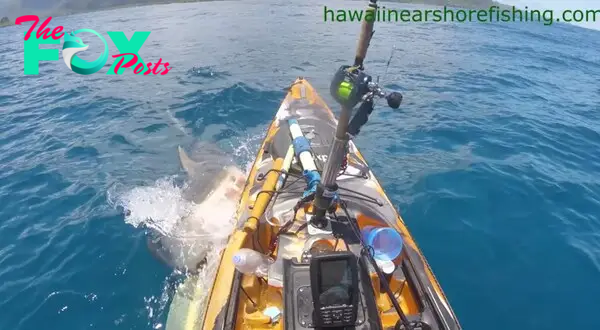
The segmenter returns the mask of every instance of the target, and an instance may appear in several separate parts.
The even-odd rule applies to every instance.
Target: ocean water
[[[54,18],[50,26],[63,25],[67,31],[90,27],[106,36],[106,31],[152,31],[139,53],[146,61],[167,60],[173,69],[165,76],[104,75],[112,61],[101,72],[86,77],[70,72],[61,60],[41,63],[39,76],[23,76],[23,25],[0,30],[0,329],[156,329],[164,327],[172,290],[179,277],[148,253],[143,229],[128,224],[117,205],[119,200],[137,190],[173,197],[172,178],[180,174],[176,146],[188,146],[199,140],[215,142],[243,166],[251,161],[264,132],[285,93],[283,89],[298,76],[306,76],[335,110],[327,85],[337,67],[352,60],[359,26],[351,23],[323,23],[323,3],[311,0],[298,2],[225,1],[140,7]],[[600,86],[600,32],[567,25],[451,23],[379,23],[368,54],[367,69],[391,89],[401,90],[405,98],[401,109],[394,111],[379,105],[356,141],[420,245],[465,329],[599,329],[600,283]],[[90,37],[83,40],[91,46],[84,56],[94,59],[99,53],[98,40]],[[338,1],[335,6],[362,9],[364,2]],[[111,55],[119,53],[109,39]],[[183,202],[165,197],[166,203]]]

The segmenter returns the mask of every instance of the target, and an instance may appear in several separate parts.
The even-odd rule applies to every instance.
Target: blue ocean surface
[[[266,129],[285,94],[284,89],[298,76],[307,77],[336,112],[338,108],[327,91],[335,69],[353,59],[359,27],[356,23],[324,22],[322,1],[278,1],[267,3],[260,1],[225,1],[138,7],[54,18],[50,26],[63,25],[67,31],[88,28],[107,36],[106,31],[152,31],[139,53],[146,62],[168,61],[172,69],[164,76],[106,75],[113,59],[98,73],[86,76],[71,72],[62,61],[41,61],[39,75],[23,75],[23,35],[28,26],[11,26],[0,31],[0,330],[48,329],[158,329],[164,326],[175,281],[173,271],[153,257],[146,246],[144,229],[127,224],[115,201],[139,187],[162,189],[164,181],[181,172],[177,154],[177,145],[187,146],[199,140],[216,143],[234,157],[241,167],[251,162]],[[509,23],[383,23],[378,22],[365,67],[388,88],[403,91],[404,103],[397,112],[379,105],[356,142],[419,244],[465,329],[600,329],[597,311],[600,301],[600,32],[563,24]],[[82,57],[92,59],[100,55],[100,40],[87,35],[84,40],[91,47]],[[337,1],[339,8],[364,8],[364,1]],[[111,55],[119,54],[113,43],[107,38]],[[386,73],[386,64],[394,47],[391,63]],[[399,8],[400,4],[386,3],[387,8]]]

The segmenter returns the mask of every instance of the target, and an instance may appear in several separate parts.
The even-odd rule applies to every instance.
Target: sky
[[[562,11],[567,9],[572,10],[580,9],[584,11],[588,9],[600,9],[600,0],[499,0],[499,2],[522,7],[527,6],[531,9],[550,9],[555,11],[554,16],[561,15]],[[597,15],[596,22],[591,22],[579,23],[579,25],[589,28],[600,30],[600,15]]]

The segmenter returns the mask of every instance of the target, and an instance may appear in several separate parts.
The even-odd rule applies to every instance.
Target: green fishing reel
[[[362,127],[367,121],[374,107],[374,98],[386,98],[389,107],[393,109],[398,109],[402,101],[402,95],[398,92],[387,93],[379,86],[377,82],[373,82],[371,77],[355,66],[341,66],[334,76],[330,86],[330,92],[336,101],[342,105],[342,107],[351,111],[358,103],[363,102],[347,126],[347,133],[353,136],[357,135]]]
[[[345,65],[340,67],[332,80],[330,87],[330,92],[334,99],[344,107],[351,109],[352,108],[362,101],[363,96],[369,92],[369,84],[372,80],[371,76],[367,75],[363,71],[358,69],[359,68]]]

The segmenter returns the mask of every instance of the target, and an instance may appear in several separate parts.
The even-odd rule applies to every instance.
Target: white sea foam
[[[207,221],[206,214],[223,214],[223,210],[216,205],[197,204],[184,198],[184,192],[187,184],[180,184],[175,176],[158,179],[151,185],[134,187],[128,190],[124,188],[120,193],[113,190],[109,192],[109,198],[114,206],[121,208],[126,211],[125,222],[136,228],[152,229],[166,236],[180,239],[185,238],[191,239],[196,243],[185,246],[191,251],[181,251],[182,254],[189,253],[206,253],[206,262],[196,275],[198,279],[194,289],[196,293],[209,292],[220,261],[220,254],[226,245],[229,236],[233,230],[235,222],[234,215],[236,209],[231,209],[230,221],[226,222]],[[161,297],[148,297],[144,298],[150,324],[154,328],[164,327],[160,320],[164,312],[168,310],[168,298],[182,281],[181,270],[175,270],[165,280]],[[239,138],[231,142],[231,152],[236,160],[248,174],[253,163],[257,149],[263,137],[263,133]],[[185,217],[193,217],[195,230],[191,231],[178,225]],[[207,295],[195,296],[199,306],[205,306]]]
[[[175,230],[177,223],[183,218],[189,215],[192,211],[194,203],[183,198],[183,191],[184,187],[178,187],[173,177],[158,179],[153,185],[149,186],[136,187],[126,192],[119,197],[116,204],[126,210],[128,214],[125,218],[125,222],[137,228],[144,227],[153,229],[164,235],[172,234]]]

